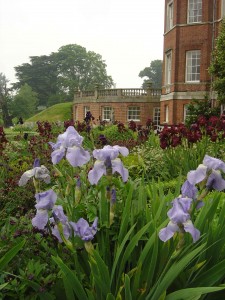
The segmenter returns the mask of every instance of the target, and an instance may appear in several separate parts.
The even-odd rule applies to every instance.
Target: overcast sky
[[[0,0],[0,73],[4,73],[11,83],[16,81],[14,67],[29,62],[29,56],[35,56],[48,55],[52,52],[56,52],[62,46],[70,44],[77,44],[85,47],[87,51],[93,51],[101,55],[107,66],[107,73],[112,76],[117,88],[136,88],[140,87],[143,81],[138,75],[141,70],[149,66],[151,61],[164,58],[163,57],[164,0],[159,0],[155,1],[151,0]]]

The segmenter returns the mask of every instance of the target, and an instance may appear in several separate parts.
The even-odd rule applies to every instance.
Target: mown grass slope
[[[52,106],[42,111],[37,114],[26,120],[26,122],[49,121],[48,122],[62,121],[71,120],[72,118],[72,102],[67,102],[65,103],[60,103]]]

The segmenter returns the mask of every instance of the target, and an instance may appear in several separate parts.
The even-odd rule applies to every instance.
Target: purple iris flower
[[[53,164],[57,164],[65,155],[66,153],[66,158],[70,164],[74,167],[81,166],[86,163],[90,160],[90,153],[82,148],[83,137],[78,134],[78,133],[73,126],[69,126],[64,133],[59,135],[56,143],[49,142],[49,143],[53,149],[54,150],[51,155],[52,161]]]
[[[23,174],[20,179],[18,183],[19,186],[25,186],[29,179],[33,177],[38,180],[42,180],[46,183],[50,183],[50,178],[49,171],[46,167],[42,165],[40,167],[40,163],[39,159],[35,159],[33,166],[33,169],[27,171],[23,173]]]
[[[204,204],[203,201],[199,201],[199,200],[197,201],[197,197],[198,190],[195,185],[191,184],[187,179],[182,186],[181,188],[182,196],[183,197],[187,197],[192,199],[197,202],[196,204],[196,209],[197,209],[201,208]]]
[[[225,163],[219,159],[211,157],[207,155],[205,155],[203,162],[203,164],[209,168],[210,169],[218,170],[222,170],[225,174]]]
[[[52,190],[51,189],[44,192],[38,193],[35,196],[37,203],[35,206],[37,210],[35,217],[32,220],[32,224],[33,226],[38,228],[39,229],[44,229],[48,221],[48,211],[52,209],[53,208],[56,201],[57,197],[56,193]]]
[[[103,147],[103,149],[94,150],[93,153],[94,158],[96,158],[96,161],[92,170],[88,173],[88,178],[91,184],[97,184],[100,178],[104,175],[108,174],[109,168],[110,166],[113,175],[116,171],[117,172],[121,175],[124,182],[128,181],[128,170],[123,166],[122,162],[118,157],[119,154],[123,154],[121,155],[126,156],[129,154],[129,150],[125,147],[115,146],[110,146],[108,145]]]
[[[225,188],[225,181],[222,177],[220,171],[216,170],[212,170],[212,172],[209,176],[207,181],[206,186],[208,189],[214,189],[220,191],[224,190]]]
[[[225,172],[225,163],[222,161],[218,159],[205,155],[203,162],[203,164],[200,164],[196,170],[193,170],[188,173],[187,178],[189,182],[193,185],[197,184],[203,181],[204,180],[206,180],[206,187],[210,189],[213,188],[219,191],[221,191],[225,189],[225,181],[222,177],[220,171],[220,170],[224,172]]]
[[[192,199],[196,199],[198,190],[195,186],[196,185],[191,184],[187,179],[182,186],[181,189],[182,195],[183,197],[187,197]]]
[[[88,242],[86,241],[91,241],[94,237],[97,231],[97,228],[98,218],[96,217],[91,227],[85,219],[81,218],[79,219],[77,223],[71,222],[70,223],[74,231],[74,235],[76,236],[76,235],[80,237],[83,241]]]
[[[53,218],[50,219],[51,223],[55,223],[53,228],[52,229],[52,234],[57,238],[60,243],[64,242],[63,241],[60,234],[59,227],[57,224],[61,223],[62,228],[62,232],[66,240],[68,240],[71,235],[71,230],[68,221],[68,217],[64,214],[63,209],[64,208],[60,205],[56,206],[54,206],[52,213],[53,214]]]
[[[171,238],[177,232],[182,232],[182,230],[191,234],[194,242],[195,242],[199,239],[200,235],[200,234],[199,230],[195,228],[190,218],[189,210],[190,210],[192,199],[179,197],[180,198],[177,198],[172,202],[173,206],[168,212],[167,214],[170,219],[170,221],[166,227],[160,230],[159,234],[159,238],[163,241],[165,242]]]

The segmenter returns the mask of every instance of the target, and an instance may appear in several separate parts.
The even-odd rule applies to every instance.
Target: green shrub
[[[104,135],[107,139],[109,143],[110,144],[111,144],[116,141],[120,141],[122,140],[126,141],[132,139],[136,139],[136,134],[131,130],[127,128],[123,131],[122,132],[118,131],[118,129],[117,125],[114,125],[110,126],[105,126],[104,129],[101,129],[101,127],[94,128],[93,131],[93,135],[96,141],[98,139],[99,135]]]

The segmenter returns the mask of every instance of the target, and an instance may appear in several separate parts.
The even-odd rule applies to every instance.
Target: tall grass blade
[[[82,285],[79,281],[77,277],[74,272],[67,267],[62,261],[59,257],[56,257],[52,256],[52,258],[55,262],[58,265],[65,276],[66,283],[67,287],[69,284],[70,286],[73,290],[73,291],[78,298],[78,299],[87,300],[88,300],[86,293]]]
[[[188,300],[193,298],[191,297],[197,297],[198,300],[203,294],[206,294],[218,291],[225,289],[225,287],[195,287],[197,288],[193,288],[183,289],[179,290],[172,293],[167,296],[166,296],[165,300],[178,300],[182,299],[183,300]]]
[[[25,241],[23,240],[6,253],[0,260],[0,271],[2,271],[5,267],[16,255],[23,247],[25,243]]]

